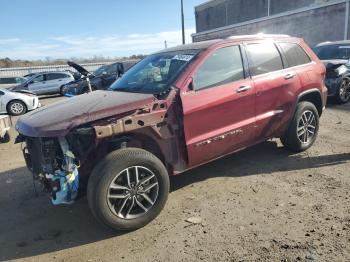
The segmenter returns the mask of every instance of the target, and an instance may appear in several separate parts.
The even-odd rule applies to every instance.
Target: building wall
[[[344,39],[345,21],[345,16],[346,4],[342,3],[294,14],[284,15],[280,15],[279,17],[262,19],[261,21],[253,22],[248,22],[235,26],[227,26],[221,29],[198,33],[192,36],[194,42],[218,38],[224,38],[233,35],[264,33],[275,34],[288,34],[290,35],[304,38],[307,43],[312,46],[318,43],[326,41],[332,41]],[[284,1],[289,2],[286,0],[273,0],[276,1]],[[283,8],[288,8],[287,3]],[[350,36],[350,30],[348,35]]]
[[[212,0],[195,8],[196,21],[197,33],[217,28],[251,20],[268,16],[268,0]],[[277,14],[288,11],[309,6],[337,1],[335,0],[270,0],[270,15]]]

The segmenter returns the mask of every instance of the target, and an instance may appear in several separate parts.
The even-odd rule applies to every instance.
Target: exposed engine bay
[[[63,137],[57,138],[31,138],[25,137],[25,145],[23,148],[23,152],[27,166],[33,172],[33,179],[40,182],[44,186],[44,190],[50,194],[51,200],[54,205],[63,204],[71,204],[77,198],[79,185],[79,172],[78,174],[79,163],[72,151],[70,151],[67,140]]]

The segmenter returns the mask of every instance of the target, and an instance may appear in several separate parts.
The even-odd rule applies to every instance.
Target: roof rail
[[[290,37],[290,35],[284,34],[271,34],[257,33],[259,34],[245,35],[236,35],[227,37],[226,39],[232,39],[249,38],[266,38],[271,37],[269,38],[278,37]]]

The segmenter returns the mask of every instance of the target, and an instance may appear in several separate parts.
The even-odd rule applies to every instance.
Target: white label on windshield
[[[188,62],[189,61],[193,58],[193,55],[176,55],[171,59],[174,60],[179,60]]]
[[[350,46],[339,46],[339,49],[350,49]]]

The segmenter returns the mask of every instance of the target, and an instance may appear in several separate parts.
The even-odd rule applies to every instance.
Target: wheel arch
[[[6,106],[6,110],[8,110],[8,107],[12,101],[13,102],[18,101],[24,104],[26,111],[28,110],[28,104],[23,100],[16,98],[14,99],[12,99],[7,102]]]
[[[318,88],[314,88],[301,93],[298,97],[297,103],[307,101],[313,103],[317,109],[319,116],[321,116],[323,111],[323,105],[321,93]]]

